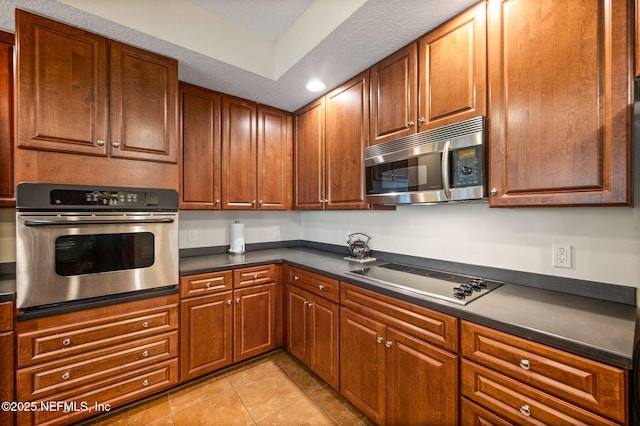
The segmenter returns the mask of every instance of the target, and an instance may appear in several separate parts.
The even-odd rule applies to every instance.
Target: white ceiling
[[[304,89],[308,79],[317,78],[327,83],[327,90],[335,87],[478,1],[472,0],[163,0],[0,0],[0,29],[14,32],[14,8],[20,8],[130,44],[176,58],[180,63],[179,74],[180,80],[292,111],[321,96]]]

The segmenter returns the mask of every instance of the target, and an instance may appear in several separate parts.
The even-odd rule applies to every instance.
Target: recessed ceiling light
[[[322,91],[326,86],[324,83],[318,80],[312,80],[308,82],[306,86],[307,90],[311,91],[316,92]]]

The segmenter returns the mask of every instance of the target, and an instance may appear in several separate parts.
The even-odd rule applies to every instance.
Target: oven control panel
[[[94,190],[90,191],[80,190],[60,189],[50,191],[50,203],[54,206],[109,206],[146,207],[158,204],[158,194],[154,192],[136,191],[116,191]]]

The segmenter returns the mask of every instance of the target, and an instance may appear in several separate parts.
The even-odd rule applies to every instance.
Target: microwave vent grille
[[[443,142],[479,133],[483,133],[485,130],[486,121],[484,116],[479,116],[474,118],[407,136],[391,141],[370,146],[365,149],[365,160],[401,151],[405,151],[412,148],[433,143]]]

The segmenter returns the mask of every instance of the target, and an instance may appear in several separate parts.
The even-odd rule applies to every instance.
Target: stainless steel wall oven
[[[17,283],[17,305],[19,309],[38,308],[68,302],[104,297],[157,288],[176,286],[179,278],[178,266],[178,196],[175,190],[23,183],[17,186],[17,214],[16,222],[17,244],[16,275]]]

